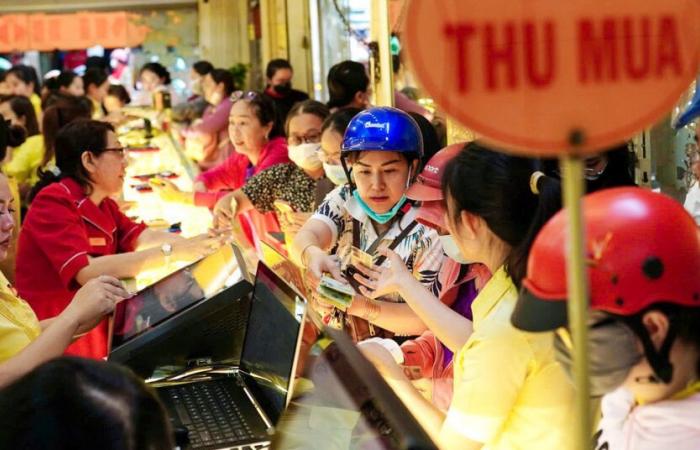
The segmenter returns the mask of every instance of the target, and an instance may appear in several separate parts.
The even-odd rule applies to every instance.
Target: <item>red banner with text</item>
[[[135,21],[136,15],[125,12],[112,12],[102,13],[86,12],[69,14],[18,14],[0,15],[0,52],[36,50],[40,51],[84,49],[96,45],[100,45],[107,48],[126,47],[133,47],[141,44],[150,30],[147,26],[140,25]]]

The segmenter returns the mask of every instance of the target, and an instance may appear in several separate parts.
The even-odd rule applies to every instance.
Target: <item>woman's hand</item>
[[[365,341],[357,344],[358,348],[361,352],[377,369],[384,378],[400,380],[400,379],[406,379],[402,368],[396,362],[394,358],[389,351],[379,343],[370,341]]]
[[[150,179],[149,183],[162,200],[170,202],[188,204],[194,204],[194,194],[191,192],[186,192],[182,191],[171,181],[161,177]]]
[[[339,258],[335,255],[329,255],[319,248],[315,246],[311,246],[304,250],[305,254],[301,254],[302,260],[306,260],[307,273],[319,281],[324,273],[328,273],[339,282],[346,283],[346,281],[341,274]]]
[[[231,228],[231,224],[235,217],[237,209],[237,203],[233,191],[232,193],[227,194],[219,199],[216,204],[213,211],[214,215],[214,219],[213,222],[216,229],[226,229]]]
[[[324,273],[328,273],[335,279],[343,283],[347,282],[342,276],[340,269],[340,261],[338,257],[334,255],[328,255],[319,248],[314,246],[307,248],[302,256],[307,262],[307,267],[305,275],[305,283],[311,298],[311,307],[323,316],[330,314],[334,308],[332,305],[326,302],[318,295],[317,290],[320,280]]]
[[[278,219],[280,223],[280,226],[285,235],[295,236],[298,232],[312,215],[312,213],[296,212],[290,212],[285,214],[277,214]]]
[[[172,258],[175,260],[189,262],[197,260],[212,253],[226,243],[228,236],[222,233],[215,232],[211,232],[206,234],[202,234],[197,236],[172,243]]]
[[[60,317],[75,321],[77,328],[76,334],[82,334],[88,332],[98,324],[105,316],[113,311],[116,303],[131,296],[124,288],[119,280],[111,276],[103,275],[89,281],[77,291],[71,302],[61,314]]]
[[[359,288],[361,294],[369,298],[375,299],[390,294],[400,292],[414,280],[413,275],[409,272],[400,256],[391,250],[387,249],[379,252],[387,257],[388,266],[384,267],[369,268],[361,265],[356,267],[360,273],[355,273],[353,278],[361,284]]]

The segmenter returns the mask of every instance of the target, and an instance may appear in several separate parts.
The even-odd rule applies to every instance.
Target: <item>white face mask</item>
[[[455,261],[461,264],[470,264],[471,262],[464,258],[461,253],[452,235],[440,235],[439,238],[443,247],[443,249],[446,255]]]
[[[321,147],[319,143],[304,143],[304,144],[293,146],[288,146],[288,150],[289,158],[299,167],[306,170],[315,170],[321,168],[322,164],[318,156],[318,153]]]
[[[323,167],[327,178],[333,183],[338,186],[347,184],[348,180],[346,175],[341,165],[335,165],[323,163]]]

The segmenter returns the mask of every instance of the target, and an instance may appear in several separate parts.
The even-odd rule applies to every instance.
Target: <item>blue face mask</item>
[[[390,210],[384,213],[377,213],[368,206],[362,198],[361,198],[357,189],[352,192],[354,197],[358,202],[365,213],[373,220],[380,224],[384,224],[391,220],[397,213],[407,200],[407,198],[404,194],[401,198]]]

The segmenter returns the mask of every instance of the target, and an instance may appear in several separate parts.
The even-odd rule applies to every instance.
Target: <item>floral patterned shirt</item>
[[[331,248],[337,245],[336,255],[341,260],[341,270],[345,269],[350,262],[353,236],[353,218],[357,219],[361,226],[360,233],[360,247],[364,252],[374,243],[378,235],[371,220],[362,209],[351,193],[350,187],[346,185],[337,188],[329,193],[312,218],[326,223],[332,232],[333,240]],[[436,231],[421,224],[417,224],[403,240],[393,249],[403,260],[410,272],[437,297],[440,290],[438,275],[445,256]],[[416,218],[416,208],[412,208],[398,221],[394,221],[375,251],[375,260],[379,252],[377,251],[388,247],[401,232],[407,226]],[[396,293],[382,298],[384,301],[404,302]],[[386,259],[381,266],[388,264]]]
[[[275,200],[282,200],[288,202],[295,212],[312,212],[315,198],[316,181],[310,177],[299,167],[291,163],[276,165],[265,170],[250,178],[242,188],[243,191],[257,210],[261,212],[270,212],[275,210],[273,204]]]

